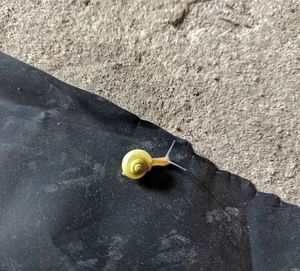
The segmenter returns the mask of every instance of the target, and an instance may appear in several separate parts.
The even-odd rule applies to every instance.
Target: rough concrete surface
[[[300,204],[300,86],[300,0],[215,0],[189,1],[169,0],[159,1],[137,0],[66,0],[62,1],[40,0],[0,0],[0,47],[2,51],[33,65],[69,83],[105,97],[124,108],[191,142],[197,153],[211,160],[218,166],[252,180],[260,190],[277,194],[289,202]]]

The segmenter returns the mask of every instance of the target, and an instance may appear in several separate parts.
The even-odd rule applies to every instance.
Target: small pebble
[[[177,125],[174,127],[176,131],[181,132],[182,130],[180,126]]]

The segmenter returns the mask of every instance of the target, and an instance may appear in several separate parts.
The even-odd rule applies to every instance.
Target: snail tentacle
[[[171,164],[185,171],[187,171],[185,168],[172,161],[171,161],[169,157],[174,145],[176,141],[174,139],[165,157],[168,161],[169,163],[170,164]]]
[[[187,171],[187,169],[174,162],[170,160],[169,159],[169,163],[185,171]]]

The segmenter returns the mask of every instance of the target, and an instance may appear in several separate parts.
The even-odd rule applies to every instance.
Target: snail
[[[135,149],[128,152],[124,157],[122,161],[122,174],[128,177],[128,178],[136,180],[141,178],[149,171],[150,171],[153,166],[166,166],[171,164],[185,171],[186,169],[170,160],[169,156],[172,149],[175,143],[174,140],[167,153],[164,157],[152,158],[150,154],[144,150],[139,149]]]

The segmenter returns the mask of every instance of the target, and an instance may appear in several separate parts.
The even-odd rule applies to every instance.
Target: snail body
[[[122,161],[122,174],[128,177],[128,178],[136,180],[142,178],[147,172],[151,170],[153,166],[166,166],[170,164],[172,164],[184,170],[187,170],[170,160],[169,155],[174,145],[175,141],[174,140],[165,157],[153,158],[152,158],[150,154],[144,150],[138,149],[132,150],[127,153],[124,157]]]

